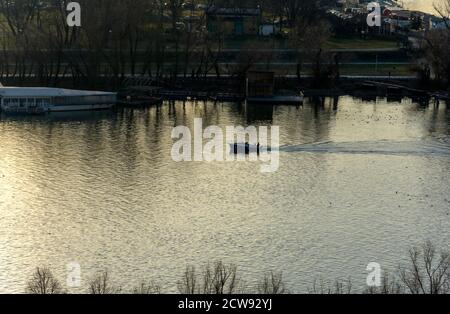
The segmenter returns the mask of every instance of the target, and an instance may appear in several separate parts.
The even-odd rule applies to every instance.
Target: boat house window
[[[18,105],[19,102],[17,98],[5,98],[4,102],[5,101],[6,102],[7,100],[8,104],[12,105],[16,105],[14,106]]]
[[[37,98],[36,101],[36,105],[39,106],[45,105],[49,103],[48,99],[44,98]]]

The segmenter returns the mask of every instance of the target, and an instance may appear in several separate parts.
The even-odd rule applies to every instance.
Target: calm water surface
[[[283,271],[288,285],[294,292],[305,292],[316,278],[332,281],[337,278],[352,278],[356,287],[365,285],[367,263],[378,262],[387,270],[395,269],[404,259],[410,246],[430,239],[440,248],[450,248],[450,111],[449,105],[422,105],[407,99],[391,103],[383,99],[367,102],[343,96],[338,103],[328,98],[321,104],[307,103],[300,108],[284,106],[246,109],[239,104],[177,103],[147,110],[51,115],[44,117],[0,117],[0,292],[22,293],[35,266],[46,265],[65,283],[67,262],[81,263],[84,286],[79,291],[85,291],[86,283],[97,271],[108,268],[114,282],[128,291],[142,280],[153,280],[161,284],[165,292],[176,292],[176,284],[187,264],[202,266],[209,261],[220,260],[237,264],[249,286],[263,273],[272,269]],[[174,163],[170,156],[172,127],[180,125],[191,126],[195,117],[204,118],[204,125],[280,125],[282,146],[280,171],[262,175],[259,163]]]

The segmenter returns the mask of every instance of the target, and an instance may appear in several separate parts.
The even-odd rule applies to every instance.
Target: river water
[[[127,292],[143,280],[152,280],[160,284],[165,292],[177,292],[177,283],[187,265],[201,266],[217,260],[236,264],[249,288],[268,270],[283,271],[286,283],[292,292],[306,292],[315,279],[333,282],[337,278],[352,278],[355,289],[364,288],[368,263],[377,262],[388,272],[404,262],[410,247],[430,240],[439,248],[450,249],[450,107],[445,104],[418,104],[409,99],[393,102],[380,98],[373,102],[348,97],[319,102],[307,101],[304,106],[248,107],[232,103],[179,102],[146,109],[26,117],[0,116],[0,292],[24,293],[27,280],[37,266],[48,266],[64,285],[67,278],[67,263],[76,262],[81,266],[82,286],[70,292],[86,292],[87,282],[98,271],[108,269],[113,282]],[[203,118],[203,126],[270,125],[280,126],[280,169],[273,173],[261,173],[259,162],[174,162],[170,155],[173,143],[171,133],[174,126],[191,126],[195,118]]]

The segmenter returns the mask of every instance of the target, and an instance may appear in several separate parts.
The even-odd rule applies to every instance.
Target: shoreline
[[[450,92],[428,86],[423,86],[417,77],[378,77],[364,76],[348,78],[343,77],[330,86],[326,87],[313,87],[312,78],[303,77],[300,81],[297,77],[275,77],[275,94],[286,92],[296,93],[301,92],[307,97],[338,97],[347,95],[362,98],[386,97],[401,98],[406,97],[423,99],[450,100]],[[204,100],[227,101],[245,101],[245,92],[242,87],[244,83],[242,78],[233,79],[212,77],[208,79],[200,78],[181,78],[174,81],[150,81],[146,84],[142,84],[139,78],[129,78],[128,85],[118,90],[119,96],[125,97],[130,94],[141,96],[159,97],[163,100]]]
[[[102,77],[97,79],[94,84],[85,83],[76,85],[70,78],[61,79],[57,84],[40,84],[34,79],[21,80],[8,78],[2,80],[5,87],[12,86],[45,86],[74,89],[84,89],[88,90],[97,89],[118,92],[119,96],[119,104],[122,105],[127,96],[131,95],[144,98],[140,103],[145,103],[150,96],[156,99],[150,99],[150,104],[157,104],[164,100],[191,100],[238,101],[245,101],[244,81],[243,77],[237,77],[209,75],[205,77],[185,77],[158,79],[152,77],[134,76],[126,77],[117,87],[110,83],[112,78]],[[275,81],[275,90],[292,92],[296,93],[302,91],[306,97],[337,97],[346,95],[363,98],[386,97],[406,97],[426,99],[431,98],[438,100],[450,101],[450,91],[423,84],[419,78],[412,76],[370,76],[361,75],[357,76],[341,76],[333,82],[328,82],[327,86],[314,86],[314,79],[310,76],[303,76],[299,79],[295,76],[276,76]]]

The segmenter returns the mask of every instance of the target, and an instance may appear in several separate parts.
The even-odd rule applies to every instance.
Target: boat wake
[[[312,153],[335,154],[352,154],[369,155],[373,154],[401,156],[424,156],[443,157],[450,158],[450,143],[446,140],[412,140],[398,141],[382,140],[380,141],[339,142],[324,142],[299,145],[292,145],[280,147],[280,152],[297,153]]]

